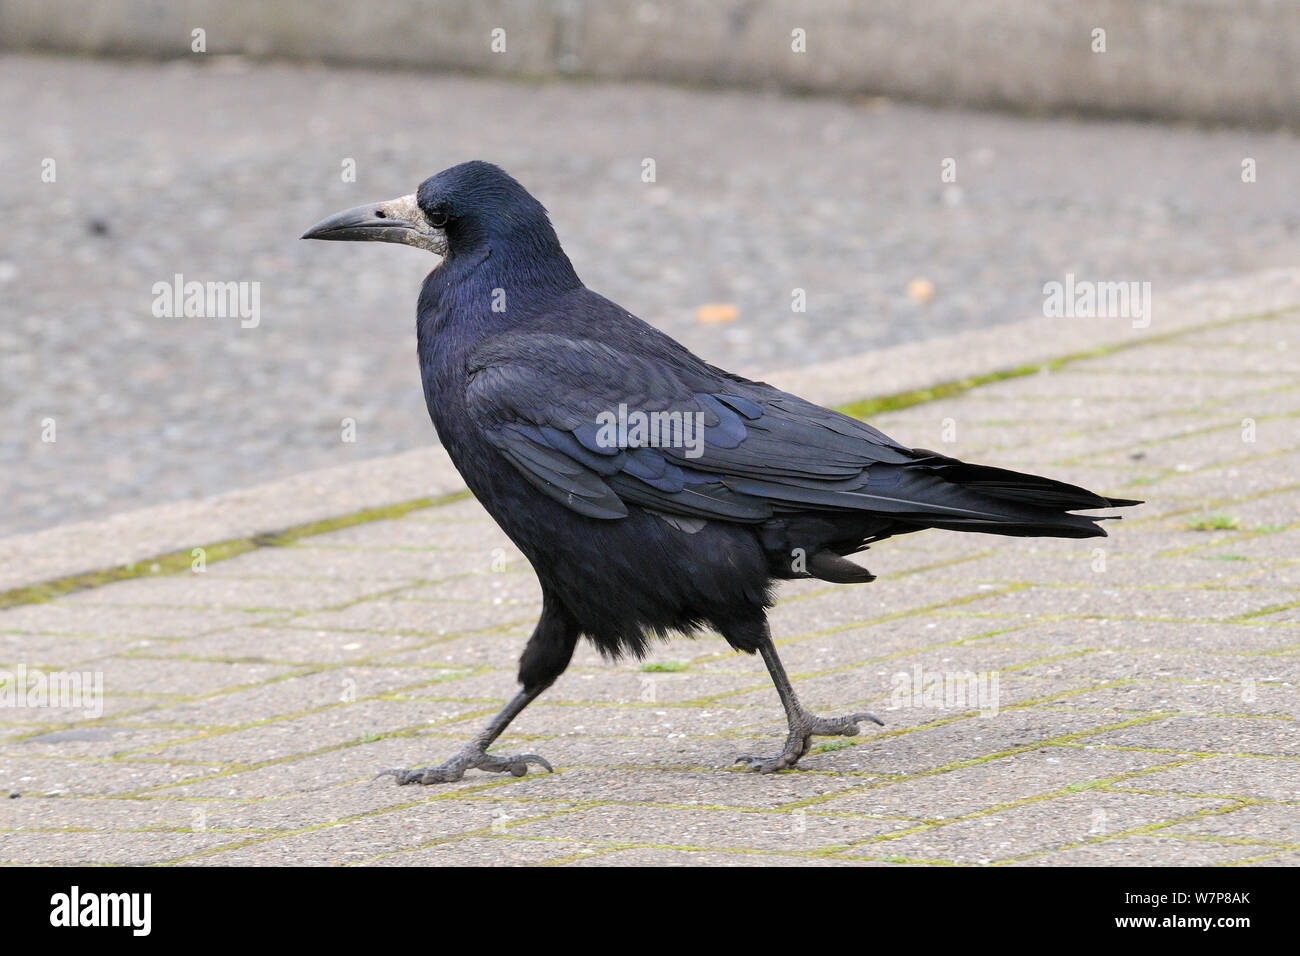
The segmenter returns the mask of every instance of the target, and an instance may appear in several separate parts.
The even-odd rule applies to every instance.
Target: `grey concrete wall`
[[[849,94],[883,94],[941,103],[1032,111],[1075,111],[1300,128],[1300,4],[1291,0],[858,0],[483,0],[263,0],[255,3],[220,0],[0,0],[0,47],[162,57],[190,56],[191,29],[206,29],[208,55],[235,54],[538,77],[566,74]],[[792,30],[806,30],[807,52],[792,51]],[[506,52],[492,52],[491,32],[505,29]],[[1093,30],[1106,30],[1106,52],[1093,52]]]

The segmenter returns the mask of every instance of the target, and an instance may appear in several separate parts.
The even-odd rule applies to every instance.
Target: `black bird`
[[[529,560],[544,592],[541,617],[519,661],[520,691],[468,746],[440,766],[390,772],[401,784],[457,781],[469,767],[523,776],[531,764],[552,768],[538,755],[496,756],[485,751],[519,713],[565,671],[579,637],[586,635],[607,658],[645,654],[649,638],[711,626],[736,650],[761,653],[786,712],[790,735],[777,756],[738,758],[751,770],[767,773],[795,766],[816,735],[854,735],[871,713],[823,719],[801,706],[773,646],[766,618],[776,580],[812,577],[841,584],[872,581],[874,575],[845,557],[890,536],[931,528],[1021,536],[1086,537],[1105,535],[1095,518],[1070,511],[1133,505],[1051,479],[963,462],[926,450],[908,448],[860,421],[707,364],[674,340],[582,285],[540,203],[502,169],[484,162],[468,162],[428,178],[413,195],[345,211],[314,226],[303,238],[403,242],[444,257],[423,282],[417,310],[418,354],[426,404],[440,439],[471,491]]]

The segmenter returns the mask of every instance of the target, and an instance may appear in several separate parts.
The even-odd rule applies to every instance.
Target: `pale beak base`
[[[313,226],[300,238],[336,241],[377,241],[407,244],[444,257],[447,253],[447,239],[443,230],[430,226],[413,193],[393,200],[354,207],[329,217]]]

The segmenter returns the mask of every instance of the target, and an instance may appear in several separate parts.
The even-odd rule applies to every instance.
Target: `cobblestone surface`
[[[1300,581],[1297,577],[1300,384],[1272,370],[1300,348],[1300,313],[1290,311],[1075,362],[1049,375],[1007,380],[876,419],[885,430],[915,444],[938,444],[942,428],[955,426],[954,455],[1027,467],[1149,502],[1097,541],[1020,540],[929,532],[881,544],[865,556],[880,581],[852,589],[805,581],[787,588],[772,618],[779,645],[806,703],[825,714],[871,708],[888,724],[854,739],[823,741],[797,771],[759,778],[731,768],[736,753],[776,746],[785,727],[763,666],[711,639],[662,644],[648,661],[607,666],[583,646],[567,674],[514,724],[498,748],[544,753],[558,772],[515,779],[474,773],[444,788],[401,788],[370,777],[382,768],[439,762],[460,746],[513,691],[515,661],[538,610],[538,589],[525,563],[470,499],[260,549],[192,572],[138,578],[0,612],[0,668],[102,674],[105,715],[45,707],[0,708],[0,808],[0,861],[13,863],[642,865],[723,864],[1294,865],[1300,861]],[[979,700],[898,693],[962,675],[984,676]],[[1191,374],[1204,386],[1196,397],[1168,385]]]
[[[0,210],[7,238],[0,250],[0,535],[217,493],[286,475],[428,445],[435,441],[416,378],[413,318],[416,290],[431,261],[416,250],[298,242],[305,228],[342,207],[405,193],[434,171],[470,158],[497,160],[545,201],[580,275],[593,287],[725,367],[754,374],[1041,315],[1046,281],[1151,281],[1154,296],[1182,283],[1300,262],[1300,140],[1289,134],[983,115],[888,103],[592,83],[541,84],[251,63],[216,57],[164,65],[10,56],[0,59]],[[260,282],[260,322],[247,330],[235,319],[154,317],[152,288],[179,274],[189,281]],[[735,321],[701,323],[699,305],[734,304]],[[1242,159],[1256,160],[1257,182],[1241,182]],[[807,291],[807,312],[791,312],[794,288]],[[645,158],[656,160],[656,183],[641,181]],[[955,160],[956,183],[939,179],[946,158]],[[356,161],[356,182],[342,182],[342,162]],[[355,442],[342,441],[344,418],[356,422]],[[40,179],[45,159],[55,161],[56,182]],[[42,442],[46,418],[55,422],[57,442]]]

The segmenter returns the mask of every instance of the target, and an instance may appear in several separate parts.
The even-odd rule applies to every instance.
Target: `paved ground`
[[[1157,294],[1179,280],[1236,274],[1300,261],[1300,138],[1285,134],[979,115],[886,103],[597,84],[550,85],[244,63],[215,57],[168,65],[79,61],[0,56],[0,211],[9,240],[0,253],[0,535],[225,491],[284,475],[425,445],[434,440],[415,376],[413,313],[416,289],[429,261],[414,250],[300,243],[303,228],[341,207],[399,194],[446,165],[476,156],[502,162],[546,201],[580,274],[593,286],[725,366],[750,372],[800,364],[1031,316],[1042,310],[1042,286],[1071,272],[1087,280],[1151,280]],[[189,280],[261,282],[260,323],[245,330],[234,320],[154,318],[152,287],[180,273]],[[695,310],[708,302],[736,305],[733,322],[700,323]],[[928,305],[906,295],[916,277],[934,284]],[[1257,160],[1258,182],[1241,183],[1242,158]],[[808,312],[791,312],[793,288],[807,290]],[[954,158],[957,183],[940,182],[941,162]],[[656,183],[641,182],[644,158],[656,161]],[[356,160],[356,183],[343,183],[341,163]],[[356,442],[341,441],[344,418],[356,421]],[[41,442],[46,418],[56,423],[57,443]],[[40,180],[45,158],[55,160],[55,183]]]
[[[1300,309],[1178,334],[876,418],[889,433],[922,445],[955,428],[950,451],[963,457],[1034,469],[1149,502],[1100,541],[1026,541],[930,532],[883,544],[865,556],[880,581],[858,589],[806,583],[788,588],[772,619],[783,655],[807,702],[825,714],[873,708],[888,724],[849,741],[828,741],[795,772],[760,778],[730,768],[736,754],[777,746],[784,726],[762,666],[711,639],[663,645],[648,662],[605,666],[585,648],[559,683],[518,720],[499,749],[541,752],[558,772],[512,780],[474,774],[448,787],[415,790],[369,779],[377,769],[441,761],[512,693],[515,659],[538,611],[538,589],[519,556],[470,499],[260,548],[194,572],[143,577],[0,611],[0,664],[103,674],[104,718],[44,707],[0,712],[0,829],[0,860],[23,863],[668,865],[673,864],[1300,864],[1300,699],[1299,392]],[[975,701],[925,695],[933,679],[983,678]]]

